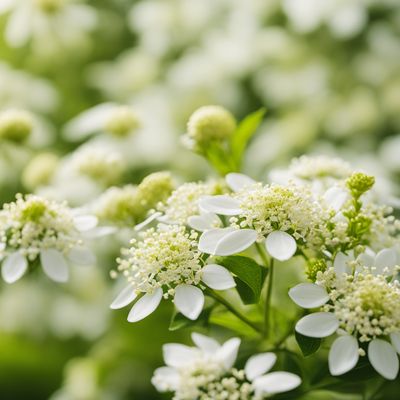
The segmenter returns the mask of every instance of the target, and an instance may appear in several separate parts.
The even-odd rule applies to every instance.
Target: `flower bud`
[[[47,14],[51,14],[56,12],[59,11],[62,6],[63,6],[64,0],[35,0],[35,3],[38,8],[43,12]]]
[[[33,129],[33,119],[30,113],[26,111],[22,110],[10,110],[3,111],[0,115],[0,140],[2,139],[18,143],[24,142],[30,135]]]
[[[51,153],[41,153],[34,157],[28,164],[25,168],[22,174],[22,182],[24,186],[30,190],[33,190],[41,186],[48,184],[50,181],[58,164],[59,159],[55,154]]]
[[[234,117],[229,111],[222,107],[211,105],[209,106],[204,106],[195,111],[190,118],[187,125],[187,131],[188,137],[200,145],[208,143],[209,141],[222,140],[229,138],[232,135],[236,128],[237,123]]]
[[[131,108],[127,106],[120,106],[115,109],[105,123],[105,129],[110,133],[115,136],[121,137],[125,137],[139,128],[140,124],[139,118],[135,112]]]
[[[359,198],[363,194],[368,191],[372,188],[375,182],[375,178],[373,176],[367,175],[361,172],[355,172],[347,179],[346,183],[352,194],[355,198]]]

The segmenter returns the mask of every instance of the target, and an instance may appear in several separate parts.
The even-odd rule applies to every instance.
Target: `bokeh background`
[[[244,170],[256,178],[266,179],[270,170],[287,164],[291,158],[305,153],[338,156],[378,176],[378,183],[386,200],[395,204],[400,193],[400,2],[395,0],[176,0],[0,0],[0,114],[8,109],[29,110],[35,121],[34,135],[25,143],[14,143],[0,138],[0,203],[11,201],[17,192],[36,192],[80,206],[92,202],[111,185],[138,184],[149,172],[169,169],[178,181],[195,180],[209,176],[211,171],[204,161],[184,148],[180,141],[187,119],[197,107],[208,104],[220,104],[228,108],[239,118],[262,107],[267,109],[266,118],[249,148]],[[0,398],[6,400],[30,399],[89,400],[162,399],[150,385],[151,372],[161,364],[161,343],[187,340],[187,332],[168,332],[170,304],[136,325],[126,323],[126,310],[111,312],[108,307],[120,284],[110,279],[115,257],[127,240],[126,235],[112,239],[97,241],[98,266],[75,267],[69,284],[58,285],[37,274],[25,278],[13,285],[0,283]],[[115,137],[100,127],[94,135],[76,135],[71,125],[81,114],[102,102],[128,105],[140,116],[141,126],[135,133],[123,138]],[[119,168],[106,180],[75,169],[79,158],[94,151],[105,159],[111,155]],[[98,114],[86,116],[86,124],[92,125]]]

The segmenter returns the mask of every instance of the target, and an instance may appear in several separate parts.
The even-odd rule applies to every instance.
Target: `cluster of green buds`
[[[22,143],[27,140],[32,132],[33,128],[33,117],[29,112],[22,110],[13,109],[9,109],[0,113],[0,140],[5,140],[11,142],[18,143],[16,144]]]

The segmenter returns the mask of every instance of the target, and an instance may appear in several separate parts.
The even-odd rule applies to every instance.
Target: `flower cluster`
[[[5,204],[0,213],[0,258],[2,262],[2,275],[4,280],[9,283],[15,282],[25,273],[30,265],[40,258],[40,262],[45,273],[53,280],[63,282],[68,279],[68,271],[65,256],[75,262],[86,263],[94,263],[94,255],[84,246],[83,233],[93,230],[97,224],[97,218],[90,215],[81,215],[75,214],[64,203],[60,204],[35,195],[17,195],[16,202]]]
[[[367,351],[370,363],[378,372],[387,379],[395,379],[399,369],[399,363],[396,352],[400,352],[400,283],[392,276],[396,274],[397,257],[396,252],[390,249],[384,249],[373,258],[367,253],[362,253],[355,259],[338,253],[333,267],[316,273],[316,284],[303,283],[296,286],[289,291],[290,297],[299,305],[306,308],[321,308],[318,312],[303,317],[296,325],[296,330],[303,335],[317,338],[330,336],[337,331],[340,335],[333,343],[329,356],[329,365],[332,375],[341,375],[354,368],[358,361],[360,356],[364,356]],[[385,339],[390,338],[391,344]]]
[[[182,314],[191,319],[197,319],[203,308],[204,298],[202,282],[212,289],[225,290],[236,286],[233,278],[225,268],[216,264],[205,264],[202,258],[202,254],[199,250],[197,240],[198,234],[194,231],[187,232],[185,226],[159,224],[156,229],[150,228],[140,233],[140,240],[133,239],[131,248],[123,251],[124,258],[118,258],[118,269],[128,280],[129,284],[112,303],[111,308],[121,308],[131,303],[138,296],[142,296],[133,306],[128,317],[128,321],[135,322],[144,318],[155,310],[163,297],[167,299],[172,297],[177,308]]]
[[[251,357],[247,362],[243,370],[235,369],[234,365],[240,343],[239,338],[233,338],[221,345],[215,340],[209,337],[194,333],[191,338],[197,347],[191,347],[178,344],[168,344],[163,347],[164,357],[167,366],[159,368],[155,371],[152,382],[159,392],[174,392],[173,400],[251,400],[249,399],[260,400],[273,394],[290,391],[300,385],[301,381],[297,375],[285,372],[268,372],[273,366],[277,359],[274,353],[262,353]]]

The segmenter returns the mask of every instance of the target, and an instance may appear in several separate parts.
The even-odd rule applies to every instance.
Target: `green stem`
[[[268,277],[268,281],[266,291],[265,303],[264,316],[264,334],[267,339],[268,339],[270,333],[271,311],[271,304],[272,290],[274,271],[274,261],[275,260],[271,259]]]
[[[216,292],[212,290],[207,290],[206,293],[207,294],[215,300],[221,304],[239,319],[258,333],[262,333],[261,329],[259,328],[257,324],[250,320],[244,315],[234,307],[223,297]]]
[[[260,257],[261,258],[263,263],[266,268],[268,268],[269,264],[269,261],[267,256],[263,247],[260,243],[256,243],[256,248]]]

